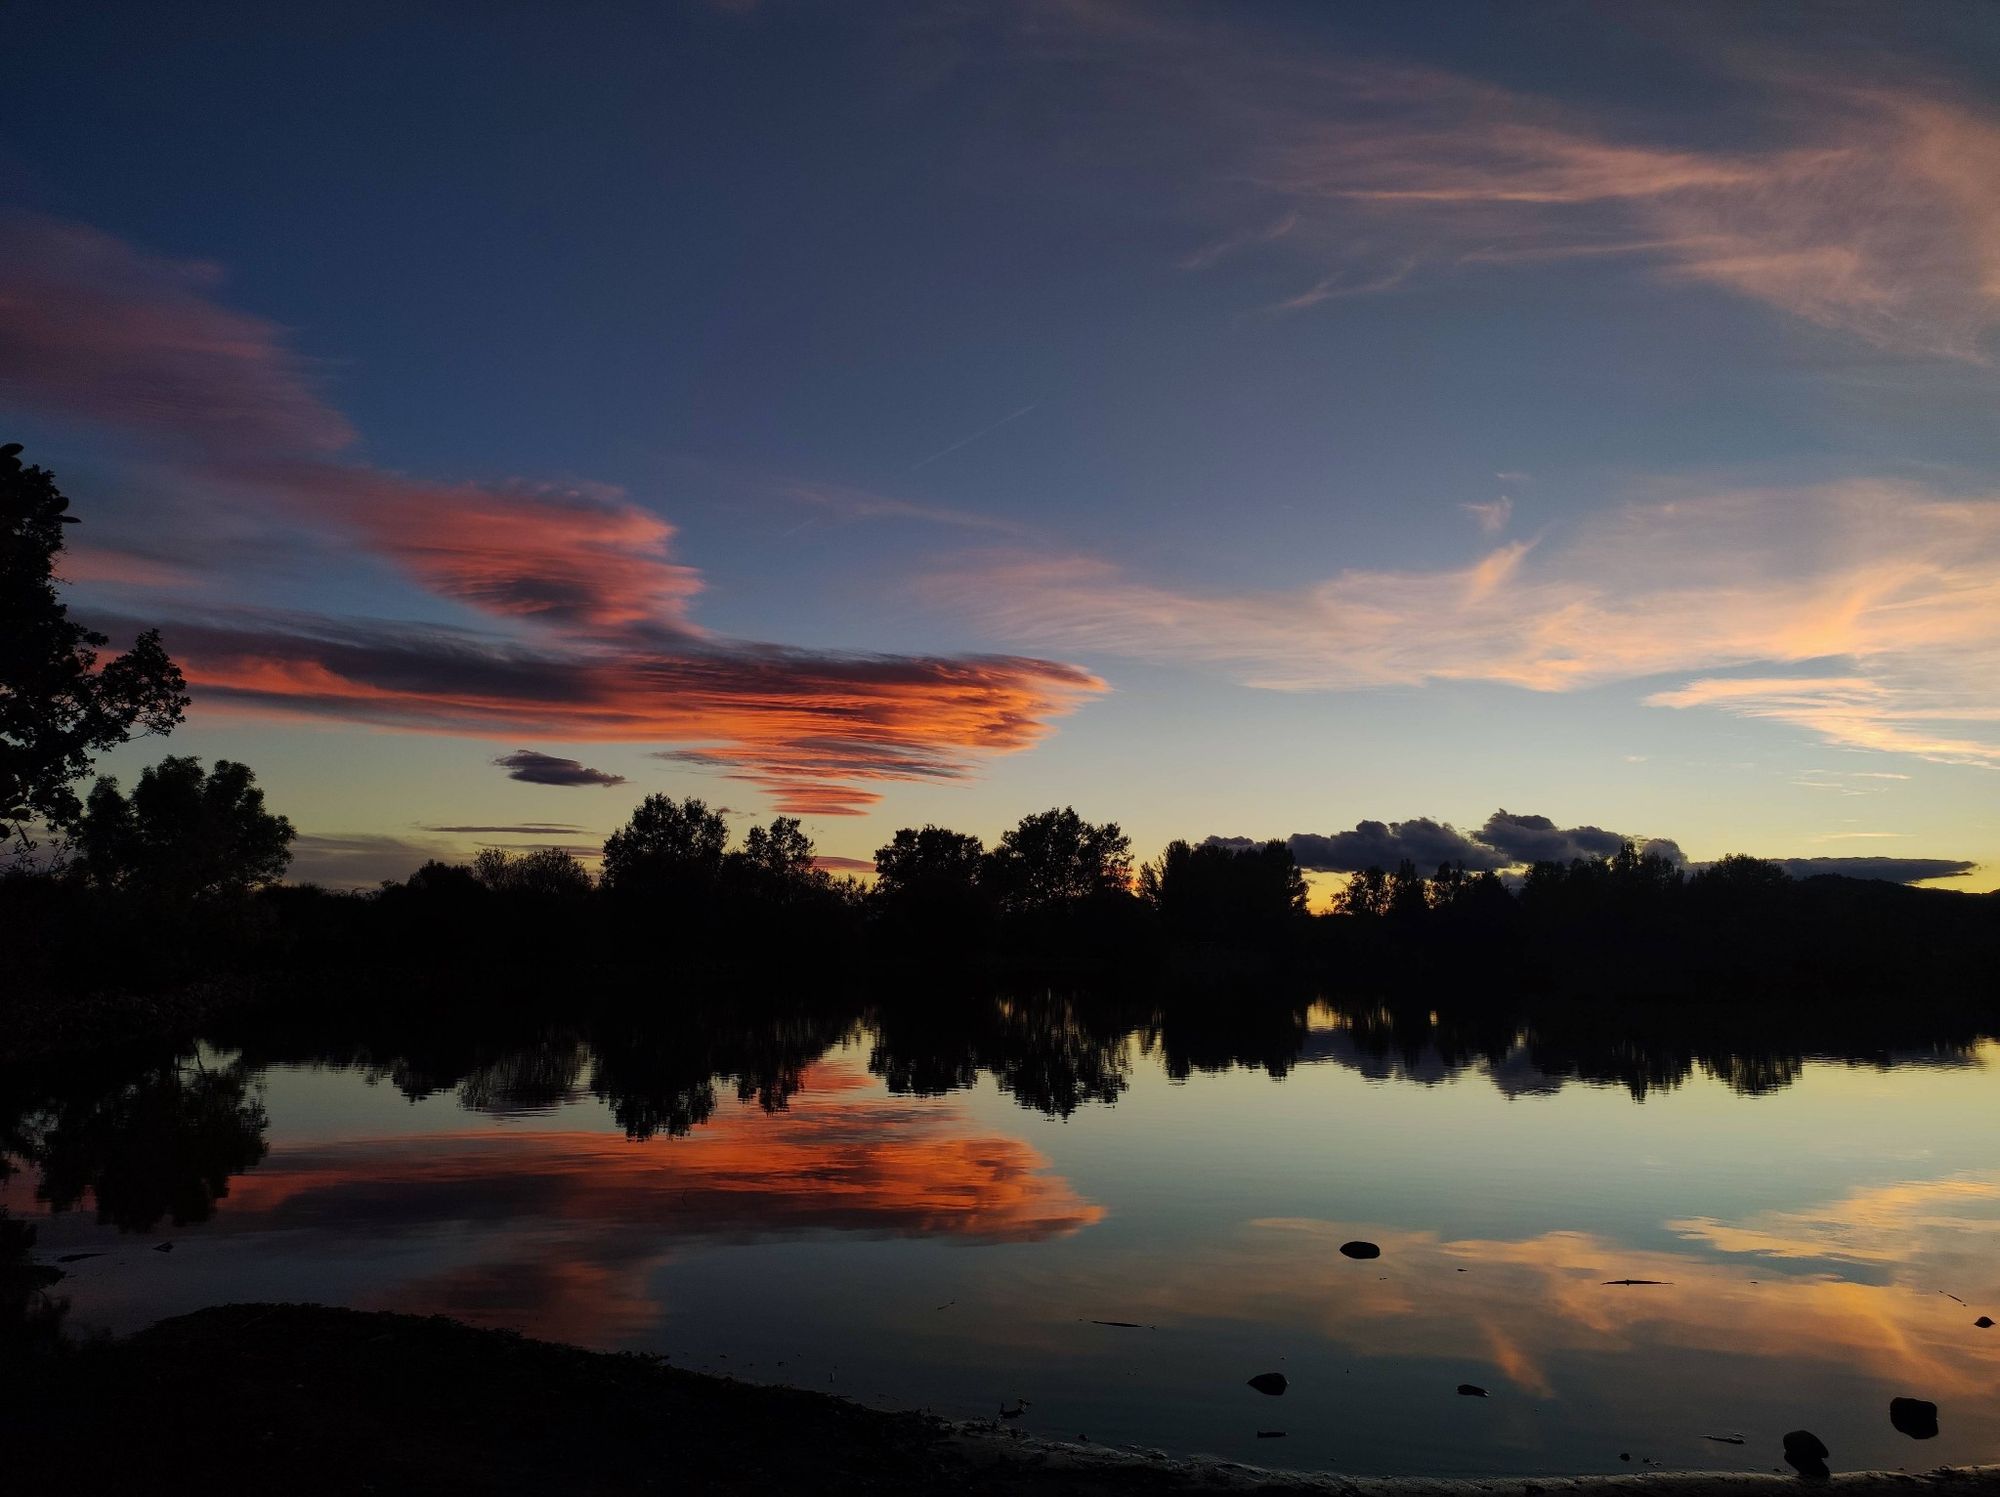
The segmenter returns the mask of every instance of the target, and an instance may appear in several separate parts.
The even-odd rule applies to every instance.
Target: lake
[[[67,1264],[71,1326],[120,1332],[219,1301],[304,1300],[447,1315],[590,1346],[664,1353],[675,1365],[966,1418],[996,1419],[1030,1434],[1364,1474],[1523,1474],[1774,1467],[1785,1430],[1815,1430],[1841,1470],[2000,1460],[2000,1332],[1973,1323],[2000,1310],[2000,1046],[1980,1027],[1909,1019],[1775,1026],[1652,1012],[1641,1022],[1282,1000],[1080,1003],[1048,996],[869,1003],[772,1000],[554,1025],[516,1018],[248,1024],[189,1043],[35,1068],[4,1082],[5,1208],[39,1223],[41,1255],[96,1254]],[[1936,1401],[1942,1433],[1919,1443],[1890,1426],[1888,1403],[1901,1395]],[[1286,1376],[1282,1397],[1247,1386],[1267,1371]],[[1380,1246],[1373,1260],[1341,1254],[1356,1239]]]

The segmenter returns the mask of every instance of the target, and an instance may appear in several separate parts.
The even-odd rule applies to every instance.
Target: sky
[[[1803,5],[942,3],[78,5],[14,0],[4,22],[16,63],[0,112],[0,435],[55,472],[81,518],[63,566],[75,612],[120,640],[157,623],[194,689],[188,724],[106,758],[126,780],[167,751],[244,760],[301,832],[295,874],[353,886],[486,846],[594,848],[644,793],[699,794],[733,821],[799,815],[833,867],[861,866],[898,826],[938,822],[987,837],[1051,804],[1122,824],[1144,857],[1173,837],[1293,837],[1334,875],[1362,849],[1572,847],[1667,838],[1692,861],[1739,851],[1981,890],[2000,878],[2000,8]]]

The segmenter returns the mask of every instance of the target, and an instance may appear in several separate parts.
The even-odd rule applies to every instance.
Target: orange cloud
[[[556,642],[541,648],[509,645],[457,631],[365,625],[261,614],[171,625],[167,636],[204,703],[258,712],[328,718],[510,741],[528,732],[570,741],[707,743],[669,755],[757,785],[784,811],[853,814],[880,797],[869,786],[885,782],[966,777],[979,754],[1018,751],[1038,741],[1055,718],[1103,685],[1088,672],[1048,661],[1009,656],[934,657],[838,655],[729,642],[663,643],[644,652]]]

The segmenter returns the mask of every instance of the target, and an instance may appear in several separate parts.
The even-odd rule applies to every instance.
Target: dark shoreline
[[[1355,1497],[1468,1497],[1474,1493],[1640,1493],[1687,1497],[1829,1486],[1768,1473],[1667,1473],[1569,1478],[1373,1479],[1266,1471],[1232,1462],[1055,1443],[913,1413],[885,1413],[821,1393],[751,1384],[684,1371],[649,1356],[592,1352],[444,1319],[303,1305],[237,1304],[169,1319],[131,1337],[85,1344],[17,1365],[0,1379],[9,1491],[26,1496],[161,1488],[223,1493],[595,1493],[661,1491],[1058,1494],[1319,1492]],[[1845,1493],[2000,1493],[2000,1466],[1837,1475],[1830,1485]]]

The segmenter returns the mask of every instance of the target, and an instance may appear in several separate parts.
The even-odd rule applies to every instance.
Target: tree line
[[[752,969],[782,964],[1038,969],[1175,969],[1196,974],[1299,968],[1348,985],[1685,991],[1704,982],[1812,994],[1983,982],[2000,950],[2000,901],[1827,877],[1795,882],[1779,866],[1739,856],[1693,871],[1627,845],[1612,857],[1533,865],[1513,884],[1457,866],[1366,868],[1352,875],[1324,915],[1309,914],[1306,877],[1286,843],[1173,842],[1143,865],[1117,822],[1092,823],[1067,806],[1027,815],[989,847],[976,835],[934,825],[901,828],[875,852],[873,885],[826,872],[798,818],[779,815],[732,844],[725,817],[699,799],[649,794],[605,842],[596,874],[567,849],[485,850],[468,863],[434,862],[362,894],[282,885],[296,831],[267,805],[247,765],[171,756],[142,771],[129,794],[110,777],[77,794],[97,754],[137,736],[170,734],[189,704],[184,679],[154,630],[108,660],[105,638],[70,620],[57,588],[69,504],[48,473],[0,446],[0,829],[13,851],[0,901],[23,990],[99,989],[188,980],[227,970],[344,971],[365,962]]]

